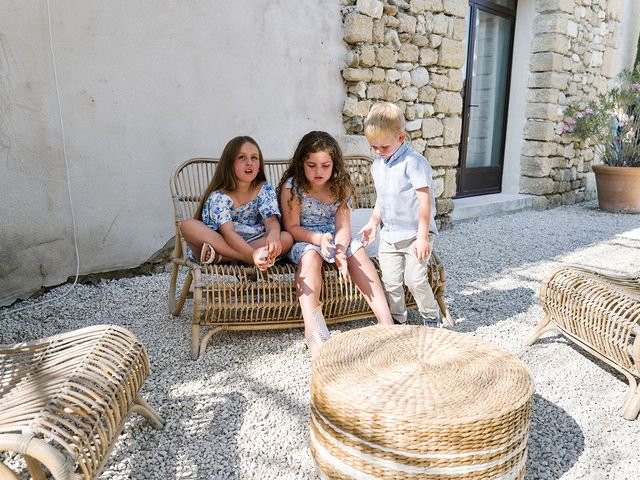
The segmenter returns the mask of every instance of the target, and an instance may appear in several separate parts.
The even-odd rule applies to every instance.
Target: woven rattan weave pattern
[[[149,364],[145,349],[132,333],[118,326],[98,325],[30,342],[0,346],[0,451],[16,452],[23,455],[32,478],[45,479],[40,463],[57,479],[93,479],[98,477],[121,430],[130,411],[142,414],[157,428],[162,428],[162,420],[138,393],[149,372]],[[0,479],[18,478],[4,463],[0,462]]]
[[[380,326],[376,325],[338,334],[323,346],[313,363],[311,382],[311,428],[310,447],[319,470],[329,478],[440,479],[523,479],[527,453],[526,447],[532,412],[533,383],[530,373],[521,361],[509,353],[471,335],[420,326]]]
[[[531,345],[543,334],[552,330],[559,330],[569,339],[624,374],[631,386],[622,410],[623,417],[628,420],[636,419],[640,410],[640,387],[637,382],[640,377],[640,271],[628,276],[617,276],[577,267],[565,266],[554,271],[542,282],[540,297],[545,315],[527,340],[527,344]]]
[[[215,265],[204,266],[189,260],[186,256],[186,244],[180,235],[179,222],[186,218],[192,218],[200,200],[215,170],[218,160],[209,158],[195,158],[187,161],[178,167],[171,177],[170,186],[173,201],[176,237],[174,251],[172,256],[173,266],[169,290],[169,310],[174,315],[179,315],[187,299],[193,299],[192,340],[192,358],[197,358],[205,349],[212,336],[223,330],[255,330],[299,327],[303,326],[301,311],[297,299],[294,279],[296,266],[286,261],[281,261],[264,273],[251,266]],[[329,324],[371,317],[372,313],[363,297],[352,282],[344,282],[335,265],[325,264],[324,269],[324,280],[321,298],[325,320]],[[356,191],[353,197],[353,208],[372,208],[375,204],[375,190],[370,172],[371,158],[350,156],[345,158]],[[453,324],[444,301],[445,275],[443,264],[435,252],[431,257],[428,275],[436,299],[445,318],[445,323]],[[288,164],[287,160],[266,160],[265,173],[271,185],[276,185]],[[407,289],[406,298],[408,307],[415,307],[415,301]],[[180,269],[186,270],[186,276],[181,288],[178,288]],[[201,338],[201,326],[209,327],[208,332]]]

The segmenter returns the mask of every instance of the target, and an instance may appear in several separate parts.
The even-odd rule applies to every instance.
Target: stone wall
[[[362,135],[364,120],[372,104],[378,101],[388,101],[397,103],[405,112],[407,133],[415,149],[425,155],[434,169],[435,192],[439,226],[446,227],[449,223],[449,214],[453,208],[452,198],[456,191],[455,169],[458,165],[461,125],[463,76],[461,67],[465,64],[466,50],[465,42],[466,30],[465,16],[468,8],[466,0],[390,0],[383,2],[376,0],[341,0],[344,25],[344,39],[350,48],[347,54],[347,65],[342,74],[348,89],[343,111],[343,120],[347,134]]]
[[[585,196],[586,174],[591,171],[591,164],[594,159],[593,150],[581,149],[567,135],[561,136],[563,109],[566,105],[592,97],[608,88],[616,73],[617,51],[624,5],[623,0],[536,0],[536,16],[534,26],[534,39],[531,49],[529,87],[526,112],[527,118],[521,155],[521,193],[536,195],[534,205],[538,208],[548,208],[583,201]]]

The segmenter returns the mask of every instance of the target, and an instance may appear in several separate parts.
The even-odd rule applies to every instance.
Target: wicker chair
[[[527,345],[531,345],[546,332],[557,329],[569,339],[625,375],[630,385],[630,390],[623,408],[623,417],[628,420],[635,420],[640,410],[640,388],[637,383],[640,376],[640,271],[628,276],[616,276],[576,267],[563,267],[556,270],[542,283],[540,296],[545,315],[527,340]]]
[[[0,346],[0,451],[16,452],[23,455],[30,474],[35,479],[44,479],[43,464],[55,479],[93,479],[98,477],[121,430],[129,413],[133,411],[146,417],[154,427],[161,428],[163,423],[161,419],[138,393],[149,372],[149,365],[145,349],[128,330],[115,326],[101,325],[81,329],[30,342]],[[19,479],[8,466],[0,461],[0,479]]]
[[[175,245],[172,257],[173,265],[169,290],[169,310],[174,315],[179,315],[187,298],[193,298],[192,343],[192,358],[196,359],[205,349],[211,337],[222,330],[256,330],[301,327],[303,323],[294,281],[296,265],[283,260],[264,273],[251,266],[227,265],[201,265],[188,259],[186,255],[186,244],[180,233],[179,224],[183,219],[192,218],[203,194],[213,175],[218,160],[210,158],[196,158],[186,161],[171,175],[170,184],[175,216]],[[321,300],[326,321],[331,324],[370,317],[372,313],[363,297],[352,282],[345,283],[334,265],[324,264],[324,283]],[[371,158],[351,156],[345,158],[356,190],[353,200],[353,208],[372,208],[375,204],[375,190],[370,173]],[[428,276],[436,299],[445,318],[445,323],[451,325],[452,321],[444,301],[445,275],[443,266],[438,256],[434,253],[431,258]],[[276,185],[288,164],[286,160],[267,160],[265,164],[265,173],[271,185]],[[184,268],[187,273],[178,295],[179,271]],[[416,304],[410,293],[406,290],[407,307],[412,307]],[[201,326],[210,327],[206,335],[201,339]]]

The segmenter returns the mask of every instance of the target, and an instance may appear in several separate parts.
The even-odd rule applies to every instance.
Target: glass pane
[[[512,20],[477,9],[474,46],[474,53],[470,105],[466,167],[495,167],[501,164],[502,139],[505,126],[505,99],[507,88],[508,69],[512,26]]]

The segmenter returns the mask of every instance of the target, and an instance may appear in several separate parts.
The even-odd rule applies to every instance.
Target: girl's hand
[[[377,232],[377,228],[378,224],[370,221],[358,232],[361,236],[362,242],[364,246],[371,244],[375,239]]]
[[[335,245],[332,243],[333,239],[333,235],[330,233],[325,233],[321,235],[320,244],[321,252],[323,256],[328,259],[332,257],[335,250]]]
[[[279,235],[274,239],[270,239],[267,236],[266,242],[266,246],[268,253],[269,258],[275,262],[275,260],[282,252],[282,246]]]
[[[269,256],[267,247],[263,247],[256,249],[253,253],[253,260],[256,267],[257,268],[262,271],[266,271],[270,267],[273,265],[273,260]]]
[[[338,268],[341,275],[346,282],[350,282],[350,276],[348,268],[347,258],[345,252],[340,252],[335,254],[335,263]]]

